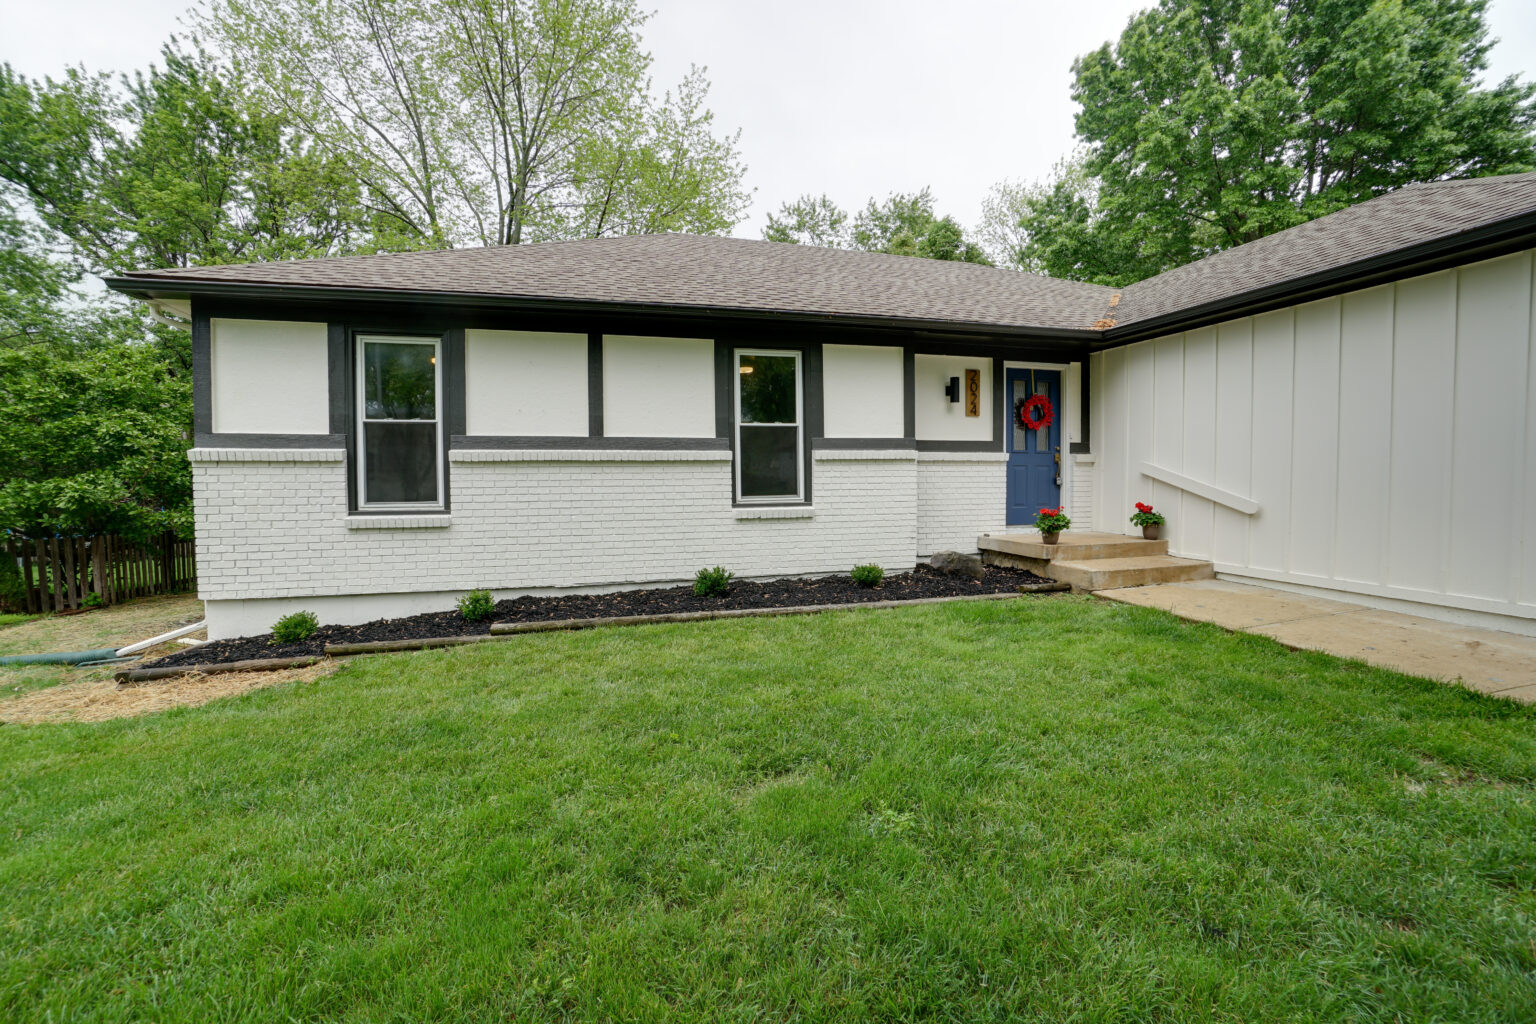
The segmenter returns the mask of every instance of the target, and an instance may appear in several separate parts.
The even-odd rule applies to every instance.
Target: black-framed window
[[[358,509],[370,511],[418,511],[444,508],[444,488],[442,339],[408,335],[358,334],[355,340],[357,440],[356,479]]]
[[[734,361],[736,497],[739,502],[801,501],[805,495],[804,394],[802,356],[798,350],[736,349]]]

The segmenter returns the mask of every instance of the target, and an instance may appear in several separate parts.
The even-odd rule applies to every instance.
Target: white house
[[[677,582],[714,563],[748,576],[833,573],[870,560],[897,571],[940,549],[977,550],[978,536],[1030,524],[1038,507],[1064,504],[1078,526],[1123,533],[1138,499],[1166,512],[1172,552],[1211,561],[1222,574],[1536,634],[1536,356],[1533,345],[1536,174],[1408,188],[1119,290],[964,264],[737,239],[672,235],[132,273],[108,284],[192,317],[196,376],[194,469],[199,578],[213,638],[264,632],[281,613],[304,607],[338,624],[446,608],[464,590],[487,587],[500,595]]]

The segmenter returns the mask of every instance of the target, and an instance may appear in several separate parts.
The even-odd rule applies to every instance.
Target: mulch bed
[[[489,634],[493,622],[531,622],[713,610],[847,604],[1011,592],[1020,586],[1054,582],[1023,569],[987,566],[982,580],[947,575],[920,564],[913,572],[888,575],[877,588],[859,587],[846,575],[766,581],[736,581],[725,597],[698,597],[689,585],[666,589],[631,590],[600,594],[524,597],[499,602],[490,621],[466,622],[456,611],[432,613],[396,619],[384,619],[353,626],[323,626],[305,642],[290,644],[272,644],[270,634],[210,642],[148,663],[144,667],[209,664],[256,659],[323,654],[326,644],[350,643]]]

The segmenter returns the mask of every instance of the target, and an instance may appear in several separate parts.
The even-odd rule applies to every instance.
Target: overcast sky
[[[1038,179],[1072,146],[1071,59],[1117,37],[1129,16],[1150,0],[654,0],[655,16],[645,30],[658,90],[679,81],[690,63],[706,65],[713,85],[709,102],[722,128],[742,129],[740,143],[756,201],[737,235],[757,237],[768,213],[802,193],[826,192],[845,207],[860,207],[868,197],[932,186],[940,211],[974,225],[987,188],[1000,178]],[[187,0],[0,0],[0,58],[29,76],[56,75],[69,64],[83,63],[92,70],[127,70],[150,63],[188,5]],[[1500,42],[1493,51],[1491,75],[1536,77],[1536,1],[1493,0],[1489,21]]]

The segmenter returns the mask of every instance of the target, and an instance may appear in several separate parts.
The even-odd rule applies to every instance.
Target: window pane
[[[372,419],[434,419],[436,415],[434,345],[368,341],[364,343],[364,365],[365,417]]]
[[[1029,396],[1027,380],[1016,378],[1011,382],[1012,432],[1012,450],[1020,453],[1030,451],[1030,432],[1024,429],[1020,422],[1020,413]]]
[[[800,454],[799,428],[794,426],[753,426],[743,425],[740,429],[741,494],[743,498],[796,496],[798,491],[798,471]]]
[[[364,423],[365,500],[368,504],[437,503],[437,436],[435,423]]]
[[[791,356],[740,355],[739,374],[741,393],[741,423],[796,423],[796,373],[797,359]]]

